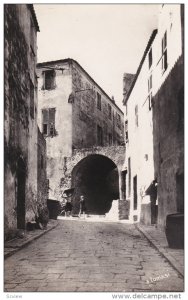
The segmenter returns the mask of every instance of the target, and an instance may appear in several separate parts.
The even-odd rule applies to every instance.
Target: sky
[[[58,4],[54,5],[48,4],[34,4],[35,9],[40,29],[38,36],[38,62],[69,58],[76,60],[105,91],[110,97],[114,96],[116,103],[123,109],[122,103],[123,97],[123,73],[136,73],[140,61],[152,31],[157,27],[157,16],[159,5],[153,4],[70,4]]]

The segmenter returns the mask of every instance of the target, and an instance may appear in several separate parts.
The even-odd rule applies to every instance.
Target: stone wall
[[[75,167],[84,159],[90,156],[91,155],[97,155],[97,154],[105,157],[111,160],[118,169],[119,174],[121,171],[124,160],[125,151],[125,147],[123,146],[112,146],[110,147],[96,147],[81,149],[74,149],[73,151],[73,155],[70,157],[65,157],[62,171],[58,186],[57,187],[57,191],[58,199],[60,200],[62,199],[64,190],[68,189],[72,187],[72,172],[74,168]],[[116,191],[116,186],[115,189]]]
[[[58,200],[62,200],[62,191],[71,185],[71,168],[69,168],[70,161],[73,162],[75,158],[74,150],[85,148],[90,149],[88,153],[95,152],[92,146],[97,146],[97,124],[103,129],[103,146],[109,146],[109,133],[112,137],[112,145],[117,143],[117,140],[122,143],[124,130],[123,123],[123,113],[77,62],[71,59],[65,59],[63,60],[40,63],[37,66],[38,78],[38,95],[39,99],[38,110],[38,121],[39,127],[43,132],[43,123],[42,110],[55,109],[55,135],[51,136],[50,134],[45,135],[47,147],[47,177],[49,180],[49,199]],[[45,84],[45,72],[50,70],[54,72],[54,83],[51,89],[46,89]],[[101,93],[101,112],[97,107],[97,92]],[[112,109],[112,119],[108,119],[108,104],[110,104]],[[117,118],[116,111],[120,116],[120,127],[117,123]],[[88,155],[85,153],[82,158]],[[113,113],[115,116],[113,121]]]
[[[158,184],[158,224],[163,227],[165,226],[166,215],[172,213],[183,210],[184,203],[183,194],[184,160],[184,72],[183,59],[181,56],[169,75],[154,98],[153,117],[154,154],[155,177],[157,178]],[[178,179],[179,176],[182,178],[179,183]],[[178,186],[182,184],[182,188]]]
[[[102,129],[102,133],[103,137],[102,146],[107,146],[119,144],[119,145],[124,142],[124,130],[123,113],[117,107],[114,103],[87,74],[76,62],[73,62],[72,67],[72,84],[74,97],[73,106],[73,148],[85,148],[99,145],[97,139],[97,126],[100,126]],[[101,110],[97,106],[97,94],[101,95]],[[111,108],[111,117],[109,117],[109,105]],[[118,125],[118,118],[117,113],[120,117],[120,122]],[[111,135],[112,139],[109,143],[109,135]]]
[[[42,204],[44,207],[47,203],[48,195],[48,185],[47,181],[46,164],[46,142],[43,136],[40,131],[39,129],[38,132],[38,169],[37,178],[38,196],[38,200],[37,202]]]
[[[47,177],[49,180],[49,199],[59,200],[59,191],[57,187],[59,183],[64,166],[64,159],[72,155],[72,105],[69,101],[69,96],[71,95],[72,87],[71,71],[69,70],[69,63],[59,64],[59,68],[63,67],[65,70],[63,71],[56,69],[56,64],[50,63],[43,64],[37,64],[37,73],[39,78],[38,85],[38,124],[41,132],[43,132],[43,126],[42,109],[55,109],[55,133],[52,137],[49,133],[45,135],[47,150]],[[55,68],[55,85],[53,89],[49,90],[44,90],[44,73],[46,70],[50,70]],[[46,64],[48,66],[45,68]]]
[[[5,75],[4,79],[5,87],[5,104],[4,109],[5,113],[4,118],[5,122],[4,127],[4,137],[5,168],[4,191],[5,203],[4,207],[5,213],[5,236],[11,230],[15,229],[19,226],[24,227],[26,222],[30,220],[34,217],[33,206],[37,197],[37,179],[36,174],[37,170],[36,166],[37,162],[37,131],[35,115],[37,113],[36,104],[36,95],[35,90],[36,84],[35,63],[36,57],[32,54],[36,52],[36,31],[37,33],[36,19],[34,19],[33,11],[29,5],[16,5],[8,4],[4,6],[5,33],[4,37],[5,45]]]

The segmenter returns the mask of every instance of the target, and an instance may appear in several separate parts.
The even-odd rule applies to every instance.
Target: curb
[[[32,237],[19,246],[20,247],[14,248],[8,252],[4,254],[4,259],[5,259],[11,256],[23,248],[30,244],[35,240],[36,240],[50,231],[58,226],[58,223],[54,225],[50,228],[44,231],[43,231],[39,234],[33,237]],[[4,248],[6,248],[5,246]]]
[[[148,233],[147,233],[141,228],[137,225],[134,226],[146,237],[146,238],[158,252],[159,252],[178,273],[183,279],[184,277],[184,271],[182,269],[181,265],[166,251],[164,247],[163,247],[154,240],[152,236]]]

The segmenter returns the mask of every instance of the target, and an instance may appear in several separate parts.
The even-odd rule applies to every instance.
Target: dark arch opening
[[[26,176],[26,169],[25,164],[22,158],[20,158],[18,159],[17,168],[17,228],[20,229],[25,229],[25,194]]]
[[[108,212],[112,205],[112,201],[119,198],[119,179],[117,167],[113,161],[102,155],[94,154],[88,156],[80,161],[74,168],[72,172],[72,185],[75,189],[74,188],[73,201],[73,213],[77,214],[79,210],[79,201],[80,195],[84,195],[86,203],[86,209],[88,214],[93,214],[102,215]]]

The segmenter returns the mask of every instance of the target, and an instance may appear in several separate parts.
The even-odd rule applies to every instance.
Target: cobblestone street
[[[120,223],[95,222],[91,222],[79,220],[61,220],[56,228],[47,233],[31,244],[5,260],[5,292],[21,292],[25,291],[30,292],[48,291],[61,292],[69,291],[76,292],[114,292],[165,291],[183,291],[183,280],[165,259],[150,245],[148,241],[134,226]]]

